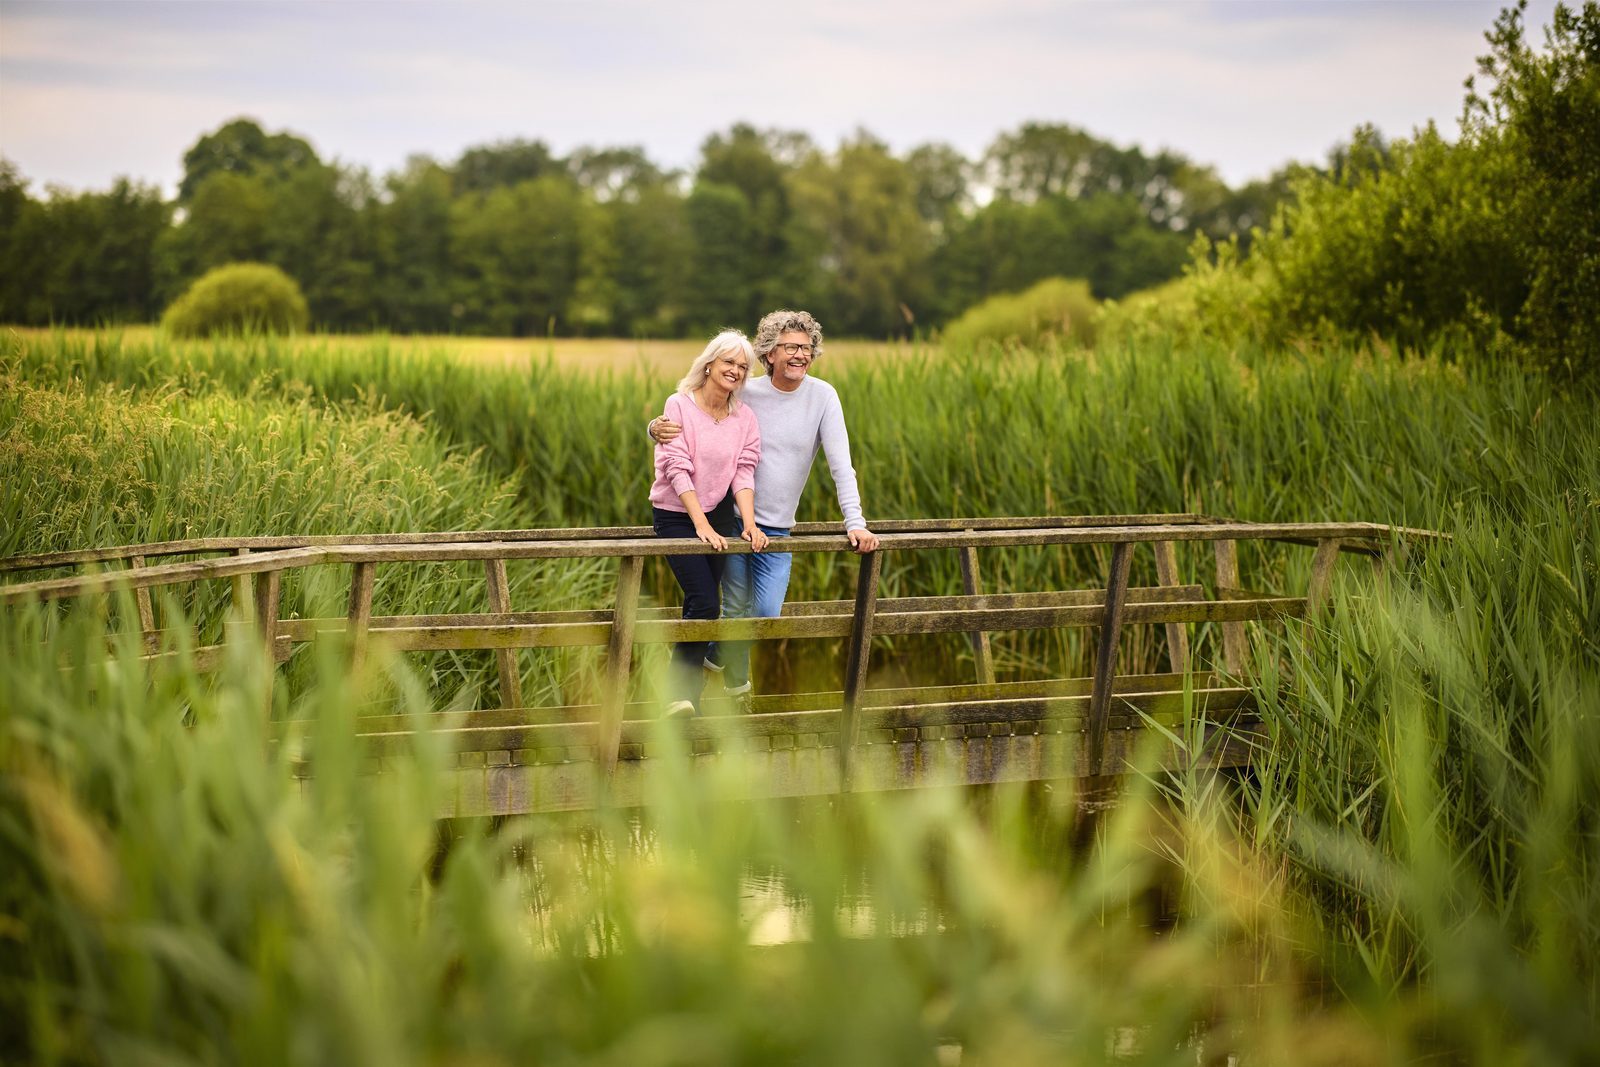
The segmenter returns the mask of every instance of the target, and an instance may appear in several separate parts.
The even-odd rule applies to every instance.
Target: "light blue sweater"
[[[769,376],[749,379],[740,397],[755,412],[759,425],[762,451],[755,471],[754,500],[756,521],[763,526],[788,529],[794,525],[799,501],[819,449],[823,451],[835,484],[846,531],[866,528],[841,404],[835,388],[825,381],[807,376],[793,393],[777,390]]]

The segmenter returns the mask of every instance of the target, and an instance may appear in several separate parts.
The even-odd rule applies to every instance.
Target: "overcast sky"
[[[33,184],[102,189],[120,174],[176,188],[184,152],[202,134],[241,114],[307,138],[322,156],[387,172],[418,151],[449,162],[465,147],[505,138],[543,139],[561,155],[580,145],[637,144],[664,167],[692,167],[703,138],[738,121],[806,131],[826,147],[861,126],[903,151],[929,139],[947,142],[975,158],[998,133],[1030,120],[1071,123],[1119,144],[1172,148],[1215,166],[1230,184],[1262,176],[1289,159],[1317,159],[1363,121],[1397,137],[1432,118],[1453,135],[1467,77],[1500,4],[1494,0],[1081,2],[1053,0],[817,0],[806,5],[714,0],[526,0],[520,3],[218,1],[0,2],[0,150]],[[1527,19],[1539,41],[1554,0],[1536,0]]]

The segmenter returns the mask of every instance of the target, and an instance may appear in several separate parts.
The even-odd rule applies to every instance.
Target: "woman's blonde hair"
[[[726,352],[737,350],[744,354],[748,363],[753,363],[755,358],[751,344],[742,331],[726,329],[714,336],[694,361],[685,377],[678,382],[675,392],[688,396],[704,382],[708,375],[713,361]],[[739,393],[748,379],[749,373],[748,366],[745,377],[732,392],[729,399],[729,412],[737,410]]]

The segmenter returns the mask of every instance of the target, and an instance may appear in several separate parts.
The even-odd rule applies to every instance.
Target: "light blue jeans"
[[[732,555],[726,558],[722,586],[723,618],[778,617],[781,613],[791,575],[792,553],[773,552],[770,548],[760,553]],[[725,670],[724,685],[728,688],[739,688],[750,681],[750,641],[730,642],[721,643],[710,655],[713,660],[720,658]],[[760,529],[773,539],[789,536],[789,530],[759,525]]]

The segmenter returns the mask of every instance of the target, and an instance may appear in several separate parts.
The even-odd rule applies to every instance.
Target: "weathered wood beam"
[[[1190,669],[1190,651],[1187,627],[1183,622],[1168,622],[1165,627],[1168,646],[1169,665],[1174,672],[1185,673]],[[1153,542],[1156,561],[1158,580],[1165,587],[1181,587],[1174,542],[1169,541]]]
[[[981,684],[993,684],[995,678],[989,634],[981,629],[969,631],[969,639],[973,648],[977,681]],[[963,592],[968,598],[981,595],[981,580],[976,548],[964,545],[959,551],[960,568]]]
[[[373,626],[395,651],[474,650],[538,647],[593,647],[607,644],[613,627],[607,622],[586,623],[516,623],[463,626]],[[1100,625],[1106,612],[1101,604],[1066,607],[961,611],[877,613],[874,634],[886,636],[1004,630],[1021,630]],[[636,644],[654,644],[687,641],[846,637],[854,633],[854,614],[742,619],[636,621],[633,638]],[[1256,597],[1249,599],[1209,600],[1123,604],[1123,623],[1130,624],[1258,621],[1303,615],[1305,600],[1297,597]],[[304,642],[319,632],[342,629],[345,624],[307,626],[307,620],[283,621],[280,631]]]
[[[1340,549],[1340,541],[1325,539],[1318,542],[1313,560],[1307,595],[1307,615],[1315,615],[1324,607],[1330,597],[1333,573]]]
[[[135,554],[147,557],[235,552],[239,550],[272,551],[296,548],[354,545],[416,545],[477,542],[584,540],[640,538],[654,535],[649,526],[460,531],[197,538],[133,545],[0,557],[0,573],[123,559]],[[874,530],[888,533],[1090,527],[1204,522],[1205,517],[1192,513],[1079,516],[1044,516],[890,520],[874,521]],[[793,535],[827,534],[838,530],[835,522],[801,522],[791,529]]]
[[[1220,597],[1223,589],[1236,590],[1240,585],[1237,546],[1235,540],[1219,539],[1214,542],[1217,581]],[[1243,622],[1225,622],[1222,626],[1222,632],[1225,670],[1236,677],[1242,674],[1247,648]]]
[[[1089,734],[1087,748],[1089,774],[1103,773],[1101,769],[1110,717],[1110,701],[1113,688],[1116,655],[1122,626],[1131,560],[1131,544],[1117,544],[1113,550],[1108,576],[1106,602],[1098,640],[1093,689],[1089,711]]]
[[[149,587],[139,587],[134,592],[141,636],[141,644],[147,654],[155,652],[159,644],[159,635],[156,630],[152,597]],[[146,565],[144,557],[136,555],[128,558],[128,569],[134,571],[141,569]]]
[[[626,556],[620,560],[613,622],[609,628],[608,655],[602,691],[598,740],[602,772],[608,778],[615,772],[621,739],[623,717],[630,675],[635,622],[637,612],[643,561],[639,556]]]
[[[374,589],[376,565],[371,563],[358,563],[353,565],[350,591],[348,600],[347,621],[352,669],[359,670],[364,662],[368,648]]]
[[[501,706],[508,708],[519,707],[523,704],[516,650],[512,648],[501,648],[496,651],[496,657],[501,697]],[[485,559],[486,582],[488,602],[491,612],[500,615],[508,614],[511,609],[505,559]]]
[[[263,687],[264,717],[270,720],[273,707],[273,692],[277,660],[277,626],[280,613],[281,571],[272,570],[256,574],[255,580],[254,602],[257,637],[261,642],[266,658],[266,663]]]
[[[845,791],[850,789],[852,752],[859,736],[859,715],[869,669],[870,649],[876,618],[876,608],[882,556],[876,551],[861,556],[858,572],[852,630],[850,636],[843,688],[843,699],[839,727],[840,732],[839,755],[840,780]]]

